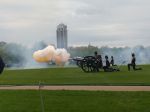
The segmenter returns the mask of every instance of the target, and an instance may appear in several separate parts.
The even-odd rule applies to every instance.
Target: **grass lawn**
[[[149,103],[150,105],[150,92],[113,92],[93,91],[42,91],[42,93],[44,101],[45,112],[150,112]],[[39,91],[35,91],[27,90],[29,91],[19,90],[21,91],[13,90],[14,91],[8,90],[2,90],[0,93],[0,111],[3,112],[41,112],[41,105]]]
[[[39,82],[40,81],[48,85],[59,85],[63,84],[70,85],[150,85],[150,65],[146,65],[142,66],[143,70],[141,71],[127,71],[127,67],[121,67],[121,71],[119,72],[108,72],[110,73],[102,72],[102,71],[98,73],[85,73],[79,68],[52,68],[40,69],[20,70],[5,70],[3,74],[1,75],[0,76],[0,85],[37,85]]]

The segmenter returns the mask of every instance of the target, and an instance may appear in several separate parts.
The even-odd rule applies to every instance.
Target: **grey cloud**
[[[150,17],[149,13],[150,7],[150,1],[146,0],[86,0],[41,0],[43,1],[32,0],[28,1],[24,0],[20,1],[21,0],[6,0],[4,1],[0,1],[0,8],[1,6],[0,15],[0,30],[1,34],[0,41],[19,42],[22,44],[31,45],[36,41],[41,40],[56,44],[56,27],[59,23],[63,22],[68,25],[69,39],[69,45],[87,44],[91,41],[97,45],[101,45],[97,43],[101,43],[108,44],[112,41],[114,46],[120,43],[123,45],[133,46],[133,42],[135,39],[134,45],[139,44],[148,46],[150,40],[149,35],[150,37],[149,29],[150,31]]]

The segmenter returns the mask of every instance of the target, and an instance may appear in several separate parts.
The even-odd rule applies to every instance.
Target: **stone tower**
[[[67,49],[68,47],[68,39],[67,30],[67,26],[63,24],[59,24],[57,27],[57,32],[56,30],[57,36],[57,48],[63,48]]]

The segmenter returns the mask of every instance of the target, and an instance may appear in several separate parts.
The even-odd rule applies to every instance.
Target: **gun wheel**
[[[94,70],[95,69],[91,66],[90,62],[89,64],[86,60],[83,60],[82,66],[82,70],[85,72],[93,72]]]

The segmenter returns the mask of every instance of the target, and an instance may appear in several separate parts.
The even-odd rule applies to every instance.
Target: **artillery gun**
[[[110,68],[104,69],[102,62],[103,63],[101,59],[100,58],[96,58],[93,56],[86,56],[84,57],[77,57],[72,59],[76,62],[76,65],[81,68],[84,72],[98,72],[101,67],[102,70],[103,68],[105,72],[115,72],[120,71],[119,67],[116,65],[108,67]]]
[[[81,68],[84,72],[96,72],[96,68],[98,61],[94,56],[85,56],[84,58],[80,57],[73,58],[74,62],[75,61],[77,66]]]

